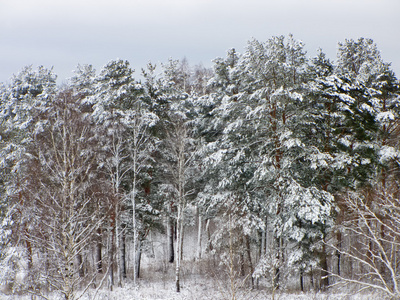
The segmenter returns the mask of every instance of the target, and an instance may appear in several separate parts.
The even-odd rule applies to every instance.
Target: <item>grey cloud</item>
[[[136,69],[144,67],[149,60],[154,62],[165,61],[168,57],[179,58],[186,56],[191,64],[202,62],[206,65],[211,65],[211,60],[219,56],[224,56],[227,49],[234,47],[241,51],[252,36],[260,40],[265,40],[274,35],[293,33],[295,37],[304,41],[311,56],[319,46],[323,48],[330,58],[334,60],[337,43],[347,38],[369,37],[375,40],[385,60],[391,61],[396,73],[400,74],[400,44],[394,35],[395,29],[400,27],[400,20],[396,15],[400,8],[400,0],[324,0],[241,1],[237,0],[168,0],[143,0],[85,1],[15,0],[0,4],[0,81],[6,81],[12,74],[17,72],[26,64],[53,66],[61,79],[71,76],[71,72],[78,63],[90,63],[99,68],[110,60],[118,57],[128,59]]]

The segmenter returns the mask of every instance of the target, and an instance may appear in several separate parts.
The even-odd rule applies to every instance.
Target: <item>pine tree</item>
[[[121,234],[121,228],[126,228],[129,223],[134,234],[134,279],[135,283],[139,273],[141,244],[151,226],[148,219],[152,217],[156,218],[157,210],[151,206],[157,204],[148,202],[146,188],[142,189],[149,180],[149,176],[152,148],[154,144],[150,134],[151,128],[158,122],[158,118],[155,114],[150,112],[151,103],[146,97],[144,87],[133,79],[133,72],[127,61],[118,60],[109,62],[100,72],[94,82],[95,86],[94,93],[86,100],[91,107],[92,111],[91,115],[95,123],[108,138],[103,140],[103,147],[107,153],[103,164],[106,175],[112,183],[115,198],[114,209],[110,221],[112,225],[111,237],[115,244],[115,250],[110,250],[109,258],[111,263],[116,255],[118,283],[121,286],[121,267],[121,259],[126,255],[121,255],[119,246]],[[113,284],[113,270],[110,269],[110,283]],[[155,219],[152,225],[156,226],[157,222]],[[128,218],[128,210],[132,212]]]
[[[213,116],[213,121],[209,131],[217,133],[207,146],[210,152],[206,160],[215,177],[220,179],[213,188],[210,184],[205,189],[210,193],[213,189],[217,191],[212,198],[210,209],[220,206],[224,211],[238,215],[237,226],[242,226],[243,233],[255,230],[265,230],[267,225],[273,229],[276,241],[277,257],[283,259],[283,246],[287,247],[292,243],[300,245],[309,233],[309,240],[321,240],[320,224],[330,225],[332,200],[331,196],[318,187],[306,185],[302,168],[307,169],[306,164],[302,162],[309,154],[309,150],[303,142],[298,122],[301,118],[301,114],[306,107],[302,97],[302,84],[306,79],[306,59],[302,43],[290,36],[286,39],[282,37],[275,37],[264,43],[254,40],[250,41],[246,52],[238,58],[232,50],[225,60],[218,59],[214,68],[215,77],[210,80],[216,90],[215,96],[209,98],[208,102],[213,109],[206,114]],[[319,213],[311,216],[303,213],[304,209],[310,209],[316,205],[320,207]],[[310,195],[302,198],[302,203],[296,202],[297,194]],[[309,232],[304,233],[307,228]]]
[[[94,86],[96,75],[96,71],[92,65],[88,65],[78,65],[76,70],[74,72],[75,75],[69,79],[68,86],[74,89],[74,92],[84,98],[88,97],[93,95],[95,86]]]

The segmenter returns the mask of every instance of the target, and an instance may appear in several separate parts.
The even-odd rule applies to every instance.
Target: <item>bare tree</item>
[[[124,254],[120,250],[120,242],[122,234],[120,221],[123,204],[124,196],[122,188],[123,181],[127,179],[127,175],[130,169],[129,158],[129,154],[127,151],[127,140],[126,131],[122,125],[115,122],[106,129],[107,134],[105,135],[108,137],[105,142],[105,148],[107,149],[104,160],[105,177],[109,180],[111,185],[113,202],[111,215],[112,227],[109,259],[112,266],[109,271],[109,281],[112,287],[114,279],[113,277],[114,271],[114,266],[116,266],[117,282],[118,286],[122,286],[123,268],[122,258],[124,258]],[[116,263],[113,262],[115,257]]]
[[[344,283],[353,284],[359,287],[359,290],[370,289],[383,292],[388,295],[391,299],[400,299],[400,275],[398,267],[400,262],[400,254],[399,250],[400,242],[400,201],[398,193],[387,187],[379,186],[374,190],[365,191],[362,193],[349,193],[344,197],[344,201],[347,207],[347,218],[339,226],[343,236],[349,236],[351,241],[348,246],[339,248],[333,243],[331,246],[350,262],[353,267],[351,271],[346,272],[343,270],[333,275],[340,279],[340,283]]]
[[[35,262],[37,274],[35,274],[36,287],[31,292],[46,297],[41,288],[45,287],[58,292],[67,300],[80,298],[95,281],[97,274],[96,268],[84,268],[87,261],[83,259],[89,250],[88,246],[95,236],[97,231],[104,219],[103,212],[108,209],[107,198],[103,190],[96,188],[100,184],[96,175],[96,156],[94,150],[96,146],[96,138],[90,123],[79,109],[79,99],[74,98],[69,90],[61,93],[52,101],[51,107],[43,113],[37,123],[35,133],[27,154],[31,158],[27,161],[28,167],[26,191],[29,196],[34,214],[29,241],[36,248],[39,259]]]
[[[180,274],[182,255],[184,220],[184,212],[187,207],[189,196],[194,193],[190,186],[190,181],[193,177],[193,170],[195,151],[194,141],[191,135],[190,129],[188,124],[182,116],[174,115],[171,119],[170,125],[166,133],[165,145],[167,156],[166,169],[168,173],[168,182],[171,189],[176,211],[176,236],[175,259],[176,269],[175,273],[176,277],[176,291],[180,293]]]

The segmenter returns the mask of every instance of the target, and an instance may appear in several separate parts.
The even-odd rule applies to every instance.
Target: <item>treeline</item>
[[[400,235],[399,176],[399,142],[400,84],[389,64],[384,62],[375,43],[371,39],[348,40],[338,45],[337,61],[333,62],[320,50],[316,57],[307,57],[303,43],[290,36],[273,37],[265,42],[250,40],[243,54],[229,49],[225,58],[215,58],[212,69],[189,66],[186,60],[170,60],[158,69],[152,63],[142,70],[141,79],[134,79],[134,72],[126,60],[111,61],[97,73],[91,65],[78,66],[72,78],[61,87],[56,85],[56,76],[51,69],[26,67],[0,88],[0,165],[1,203],[0,280],[11,292],[44,295],[56,292],[66,299],[75,299],[93,287],[122,285],[130,275],[136,285],[143,247],[151,232],[159,232],[168,241],[169,255],[164,259],[174,264],[176,272],[176,291],[180,291],[180,278],[185,226],[196,223],[198,231],[197,259],[213,257],[226,264],[232,287],[237,277],[245,278],[253,288],[260,278],[265,278],[272,292],[284,287],[288,274],[299,276],[299,289],[304,290],[306,278],[316,289],[324,289],[340,281],[381,291],[392,297],[400,297],[398,263]],[[134,248],[132,270],[127,269],[127,243]],[[18,280],[22,271],[25,280]]]

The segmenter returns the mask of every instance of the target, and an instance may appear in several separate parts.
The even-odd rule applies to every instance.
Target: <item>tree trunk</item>
[[[213,250],[213,246],[211,240],[210,223],[210,219],[207,219],[206,225],[207,239],[207,248],[206,246],[207,251],[211,251]]]
[[[98,236],[97,235],[96,252],[96,264],[98,274],[103,272],[102,259],[102,232],[101,228],[98,228],[97,232]]]
[[[114,282],[114,231],[112,228],[110,236],[109,253],[108,252],[109,260],[109,267],[108,284],[111,291],[113,290]]]
[[[79,277],[82,278],[84,277],[84,270],[82,254],[77,254],[78,271]]]
[[[28,260],[28,271],[30,271],[31,270],[33,265],[32,246],[31,242],[28,240],[26,240],[26,244]]]
[[[253,278],[254,269],[251,256],[250,240],[249,235],[245,235],[245,239],[246,249],[247,257],[249,265],[250,271],[251,284],[251,288],[254,289],[254,276]]]
[[[267,224],[268,220],[269,219],[265,218],[265,228],[266,229],[262,230],[262,249],[261,258],[267,251],[268,247],[267,242],[268,244],[268,222]]]
[[[320,287],[321,285],[321,290],[327,290],[325,289],[329,286],[328,269],[328,264],[327,260],[326,247],[324,242],[320,255],[321,273],[321,282]]]
[[[304,292],[304,273],[301,269],[300,274],[300,288],[301,292]]]
[[[133,280],[134,286],[136,286],[137,272],[137,246],[138,234],[136,224],[136,208],[135,199],[133,195],[132,203],[133,209],[132,207],[133,213],[132,211],[133,227],[133,272]],[[134,190],[133,194],[135,192]]]
[[[183,249],[184,233],[184,229],[182,224],[180,234],[181,234],[180,241],[181,245],[180,246],[180,259],[182,262],[183,256]]]
[[[260,230],[262,231],[258,231],[258,240],[259,244],[258,255],[258,261],[260,260],[262,256],[265,251],[265,235],[264,230]]]
[[[138,264],[137,259],[138,241],[139,233],[137,228],[136,211],[136,189],[137,179],[136,174],[137,168],[136,170],[137,152],[135,148],[134,155],[134,174],[133,181],[132,185],[133,185],[131,197],[132,211],[133,236],[133,252],[134,250],[133,257],[134,261],[133,262],[133,272],[134,286],[136,286],[136,283],[138,271],[137,268]]]
[[[176,253],[175,257],[176,263],[176,292],[180,292],[180,277],[181,257],[181,248],[183,241],[182,230],[183,230],[182,209],[181,205],[179,203],[178,207],[178,211],[176,227],[176,234],[177,238],[176,247]]]
[[[273,289],[275,290],[279,289],[280,285],[280,265],[283,258],[282,257],[282,251],[281,242],[281,238],[277,237],[276,236],[275,240],[277,252],[276,253],[276,258],[278,262],[278,266],[276,267],[274,276],[273,281]]]
[[[122,232],[121,241],[121,272],[122,276],[124,279],[127,278],[126,269],[126,238],[125,231]]]
[[[141,240],[138,240],[137,259],[136,257],[136,261],[137,263],[136,268],[136,277],[139,278],[140,278],[140,273],[141,259],[142,249],[141,244],[142,244]]]
[[[315,290],[314,279],[314,272],[312,268],[310,270],[310,283],[313,289]]]
[[[380,228],[379,233],[380,237],[379,240],[382,245],[383,248],[389,247],[394,248],[394,245],[396,244],[387,243],[385,242],[386,238],[385,233],[385,224],[384,226],[385,220],[383,219],[380,221],[384,223],[380,225]],[[388,273],[387,265],[382,261],[381,261],[379,265],[379,272],[382,276],[383,278],[389,282],[391,281],[390,278],[391,277]],[[393,253],[395,253],[394,250]]]
[[[115,218],[116,218],[114,209],[113,211],[112,209],[111,216],[111,230],[110,234],[109,253],[109,286],[110,290],[112,290],[114,285],[114,278],[115,258],[114,260],[115,252],[115,241],[116,237],[115,236],[115,225],[116,227]]]
[[[173,263],[174,261],[174,229],[172,217],[169,216],[167,219],[167,231],[168,249],[168,259],[169,263]]]
[[[337,235],[337,246],[338,250],[336,251],[337,263],[337,275],[340,276],[341,274],[341,253],[340,251],[342,243],[342,236],[341,232],[338,232]]]
[[[117,283],[118,287],[122,287],[121,273],[121,269],[120,250],[121,252],[120,245],[120,238],[118,217],[119,213],[119,208],[118,201],[115,206],[115,217],[116,215],[115,224],[115,245],[116,265]]]
[[[240,276],[243,277],[245,276],[245,264],[243,251],[240,251],[239,261],[240,265]]]
[[[202,246],[201,242],[202,238],[202,218],[199,212],[199,209],[197,209],[198,213],[198,229],[197,246],[197,258],[200,259],[201,259],[202,250]]]
[[[236,275],[234,269],[235,268],[234,263],[234,253],[232,237],[232,228],[231,215],[229,215],[229,269],[230,287],[230,291],[232,296],[231,298],[232,300],[236,300]]]

